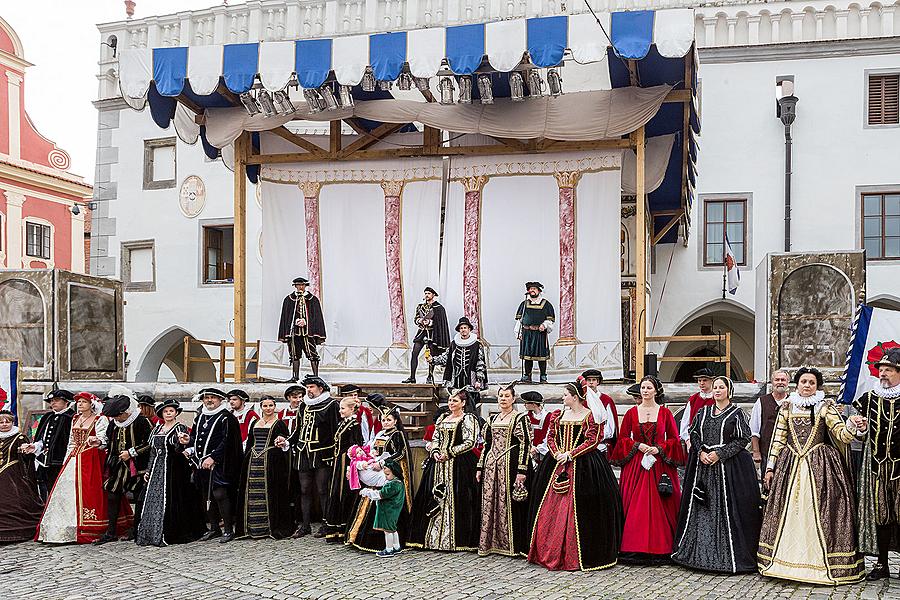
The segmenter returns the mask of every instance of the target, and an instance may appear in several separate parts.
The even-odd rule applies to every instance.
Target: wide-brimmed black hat
[[[873,365],[877,368],[884,366],[888,366],[900,370],[900,348],[892,348],[885,351],[884,355]]]
[[[525,283],[525,288],[526,290],[533,287],[537,288],[539,291],[543,291],[544,287],[543,284],[537,281],[530,281]]]
[[[45,396],[44,401],[49,402],[55,399],[61,399],[70,402],[74,401],[74,394],[68,390],[60,389],[52,390]]]
[[[227,399],[226,394],[221,390],[217,388],[210,387],[204,388],[199,391],[198,396],[201,398],[207,395],[217,396],[222,399]]]
[[[305,386],[310,384],[319,386],[324,391],[329,391],[330,387],[322,378],[318,376],[314,376],[310,375],[305,377],[301,383]]]
[[[240,389],[234,389],[227,392],[227,397],[230,398],[234,396],[242,398],[245,402],[249,402],[250,398],[249,394],[245,391]]]
[[[284,392],[284,398],[287,399],[291,395],[295,394],[299,394],[302,396],[306,394],[306,391],[304,387],[297,385],[290,385]]]
[[[168,398],[157,404],[155,408],[155,413],[158,417],[162,418],[162,414],[163,410],[170,407],[176,409],[176,415],[182,413],[182,408],[177,400],[170,398]]]
[[[433,294],[434,296],[438,296],[439,295],[437,291],[433,288],[429,286],[422,291],[425,292],[429,292]]]
[[[128,411],[131,403],[131,398],[123,395],[116,395],[118,396],[107,397],[103,404],[101,415],[109,417],[117,417]]]
[[[824,378],[822,373],[818,368],[807,366],[802,366],[794,373],[793,383],[798,384],[801,376],[805,374],[811,374],[815,377],[817,384],[817,389],[821,389],[824,384]]]
[[[589,378],[597,378],[601,382],[603,381],[603,377],[602,373],[599,369],[595,369],[591,368],[593,369],[588,369],[583,372],[581,376],[586,379]]]
[[[155,404],[154,400],[151,396],[144,394],[140,394],[142,395],[138,395],[138,405],[146,405],[152,408]]]
[[[541,393],[536,391],[525,391],[520,396],[521,400],[525,403],[541,404],[541,405],[545,402]]]
[[[715,374],[708,368],[705,367],[700,369],[693,374],[693,379],[697,380],[703,378],[711,379],[715,377]]]
[[[297,277],[293,279],[292,284],[295,285],[300,284],[304,285],[308,285],[310,281],[306,278],[302,277]]]
[[[457,332],[459,331],[461,326],[463,325],[467,325],[470,329],[474,329],[474,328],[469,318],[464,316],[460,318],[458,323],[455,328]]]
[[[349,394],[355,392],[359,395],[363,394],[362,393],[362,389],[358,385],[354,384],[345,384],[339,387],[339,392],[342,397]]]

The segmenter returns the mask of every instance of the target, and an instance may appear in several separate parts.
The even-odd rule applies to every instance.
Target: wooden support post
[[[190,350],[190,342],[191,338],[185,335],[183,343],[183,382],[188,382],[189,380]]]
[[[731,378],[731,332],[725,332],[725,377]]]
[[[636,291],[635,318],[637,323],[635,369],[636,379],[640,380],[644,375],[644,357],[646,353],[647,322],[646,317],[646,273],[648,245],[647,240],[647,202],[645,186],[645,167],[646,159],[645,130],[643,126],[633,134],[636,156],[636,244],[637,248],[636,257]]]
[[[337,120],[337,121],[330,121],[330,152],[333,157],[342,150],[342,146],[341,125],[342,121]]]
[[[245,373],[246,315],[246,198],[247,184],[246,167],[250,144],[250,134],[244,131],[234,142],[234,227],[233,231],[234,241],[234,300],[233,304],[234,322],[234,355],[235,359],[234,378],[237,383],[243,382]],[[223,348],[222,361],[224,367],[224,350]]]

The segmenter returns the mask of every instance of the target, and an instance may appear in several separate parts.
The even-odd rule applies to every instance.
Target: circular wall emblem
[[[179,203],[182,213],[188,218],[193,218],[199,215],[202,211],[205,205],[206,195],[205,185],[203,181],[199,176],[192,175],[185,178],[181,185],[179,193]]]

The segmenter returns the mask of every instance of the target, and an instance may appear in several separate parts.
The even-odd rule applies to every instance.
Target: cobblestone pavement
[[[694,572],[672,566],[648,567],[622,566],[594,573],[554,573],[520,560],[503,557],[479,557],[470,553],[449,554],[408,550],[398,557],[384,559],[310,538],[300,540],[237,541],[224,546],[214,542],[159,548],[141,548],[125,541],[102,546],[52,546],[30,543],[0,547],[0,598],[39,600],[197,600],[326,598],[331,599],[434,598],[438,600],[489,600],[503,598],[538,598],[545,600],[576,598],[622,598],[627,600],[696,598],[845,599],[900,598],[900,581],[896,577],[899,562],[892,565],[892,580],[831,588],[794,585],[752,575],[725,577]]]

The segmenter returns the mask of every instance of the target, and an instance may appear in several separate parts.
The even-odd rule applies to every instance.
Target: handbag
[[[663,473],[660,477],[657,487],[659,493],[661,497],[667,497],[671,496],[674,492],[673,482],[667,473]]]

